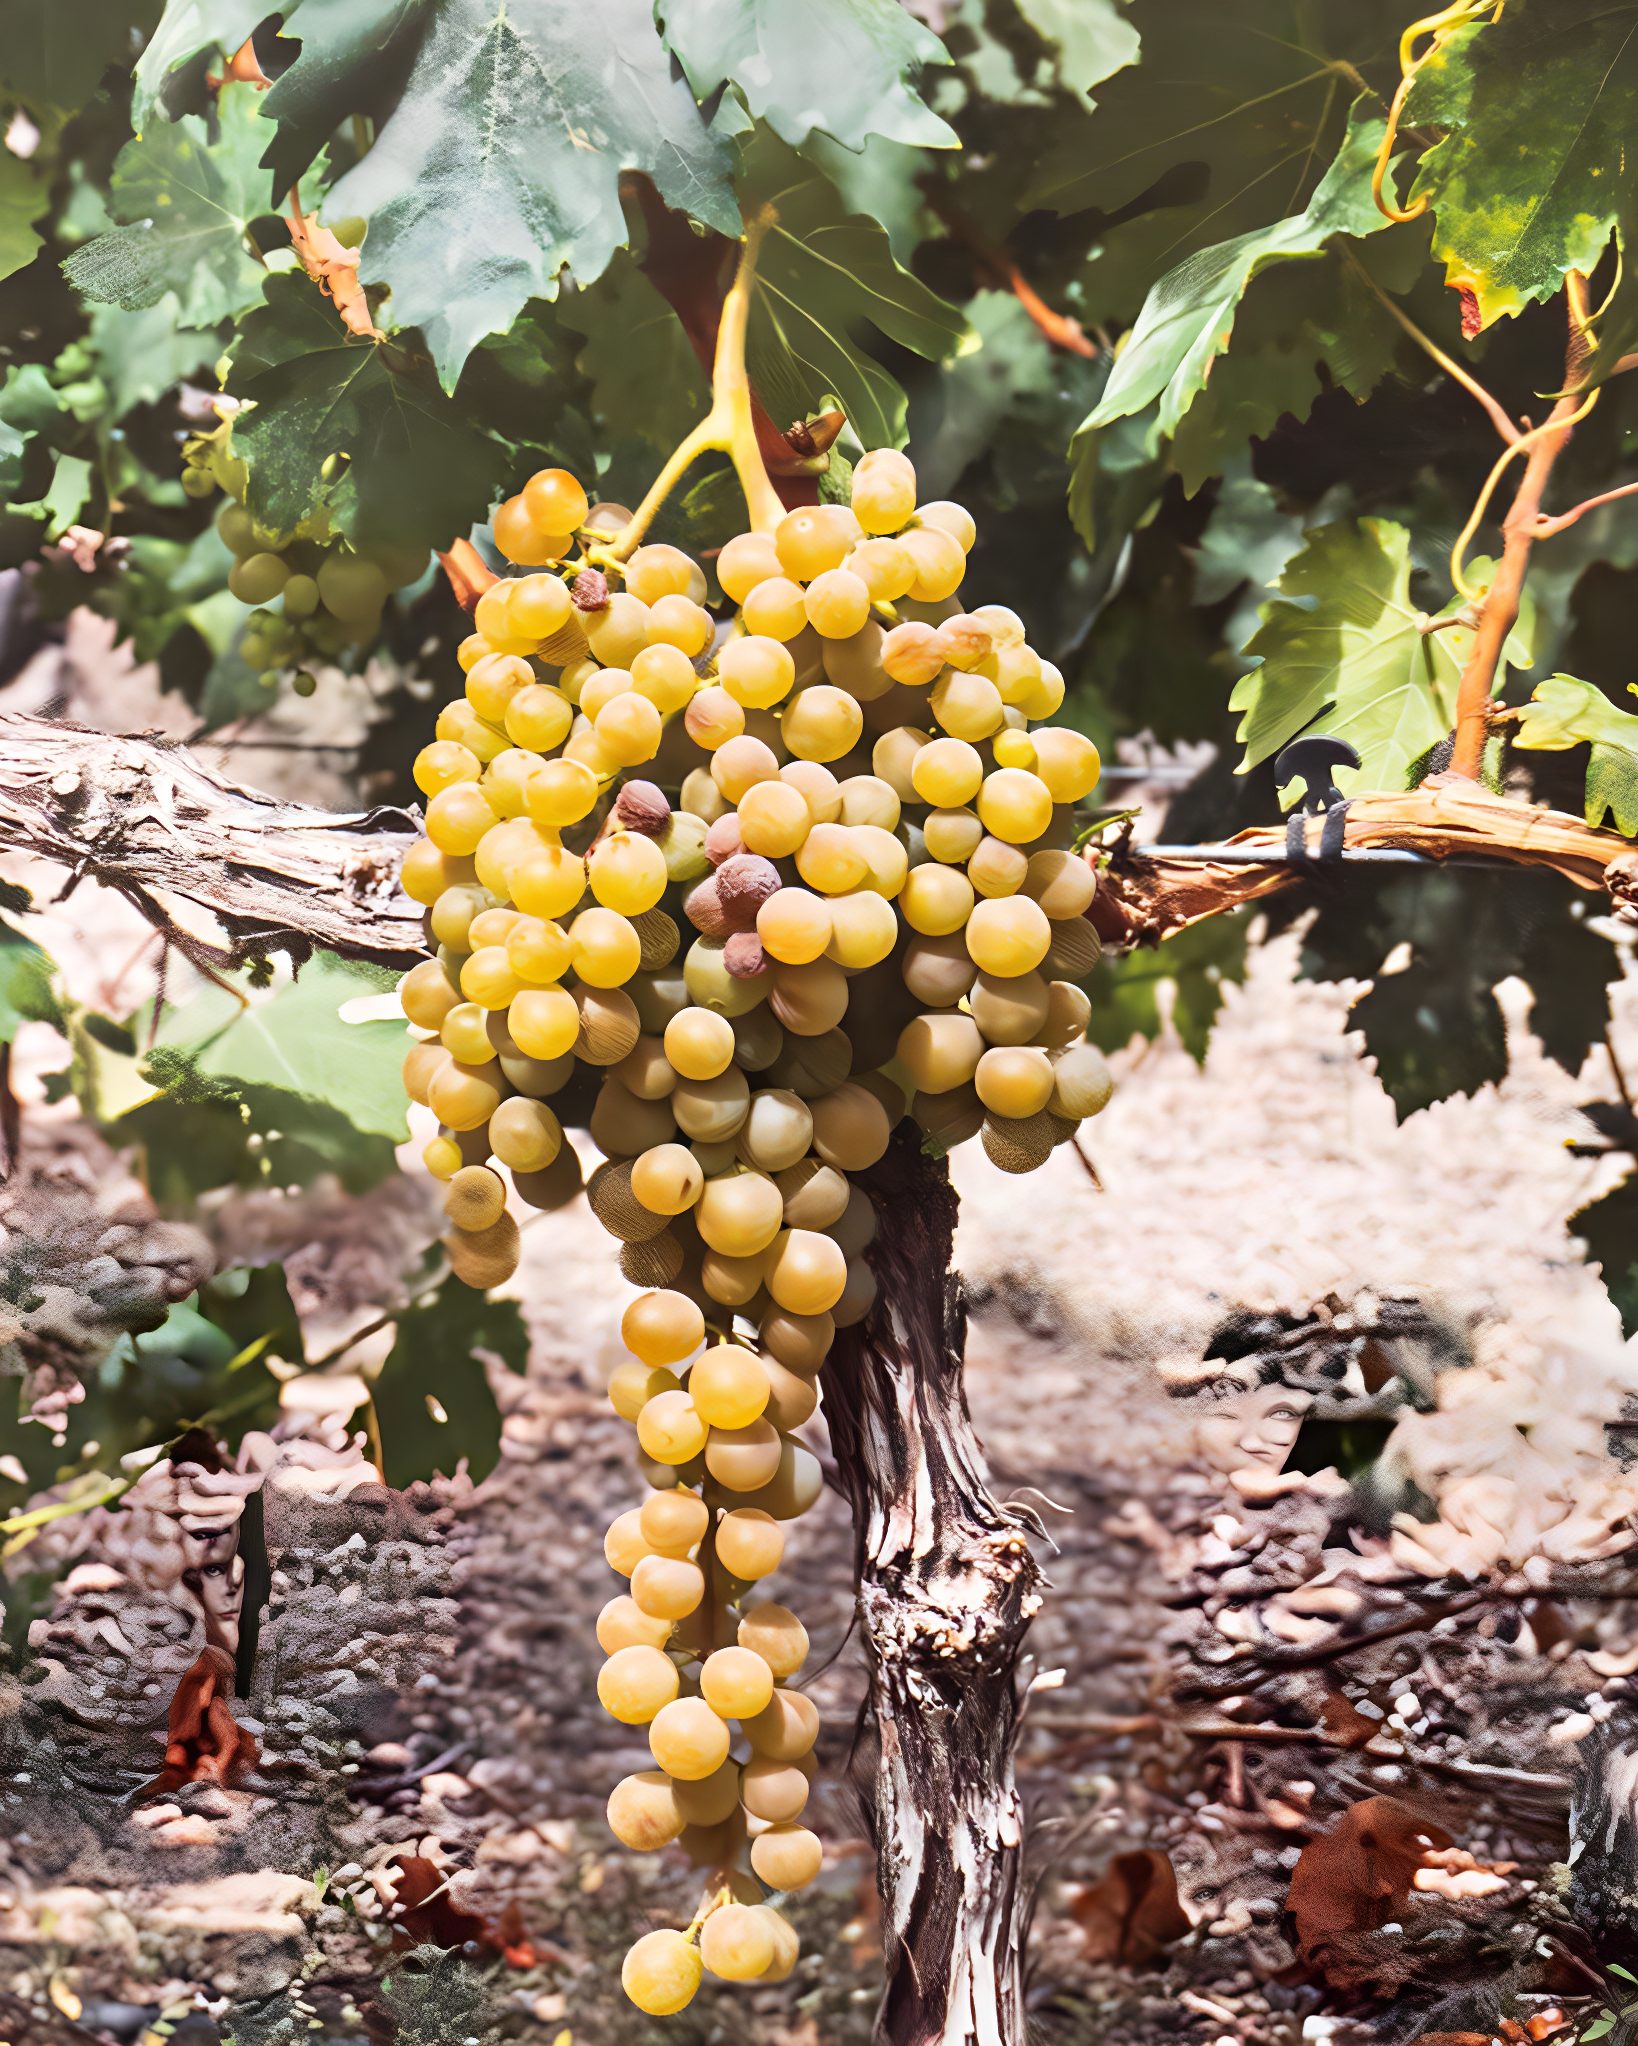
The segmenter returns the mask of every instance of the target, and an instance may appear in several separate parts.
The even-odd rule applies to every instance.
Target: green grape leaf
[[[1158,398],[1160,427],[1170,434],[1206,384],[1217,357],[1229,350],[1240,300],[1257,273],[1274,264],[1322,255],[1336,234],[1365,237],[1389,224],[1371,199],[1370,174],[1385,127],[1364,96],[1356,104],[1341,148],[1303,212],[1188,256],[1153,287],[1117,359],[1103,397],[1087,423],[1095,427],[1141,411]]]
[[[1059,83],[1089,110],[1094,106],[1090,89],[1139,60],[1140,34],[1126,13],[1111,0],[1018,0],[1019,11],[1041,37],[1056,46]]]
[[[1088,1038],[1109,1052],[1124,1049],[1136,1033],[1151,1039],[1159,1034],[1167,1017],[1194,1059],[1203,1061],[1226,982],[1240,983],[1245,977],[1246,928],[1250,919],[1242,909],[1203,919],[1177,933],[1157,950],[1139,948],[1120,956],[1104,955],[1084,984],[1092,1005]],[[1089,1123],[1086,1134],[1095,1157],[1097,1124]]]
[[[505,476],[505,455],[499,444],[469,425],[463,412],[440,389],[430,367],[394,345],[374,345],[350,334],[329,301],[304,277],[289,275],[268,279],[265,305],[242,322],[227,387],[257,408],[235,420],[234,447],[248,462],[247,504],[275,531],[288,532],[325,502],[353,543],[446,546],[485,516]]]
[[[1135,0],[1126,17],[1142,41],[1143,59],[1102,82],[1093,119],[1064,127],[1049,146],[1023,204],[1069,213],[1094,206],[1112,214],[1146,199],[1139,216],[1109,230],[1083,275],[1088,304],[1097,315],[1128,317],[1154,280],[1197,252],[1304,210],[1337,151],[1362,80],[1380,85],[1391,76],[1402,11],[1379,0],[1234,0]]]
[[[37,108],[50,106],[66,113],[77,110],[94,94],[110,64],[128,65],[159,16],[158,0],[86,0],[68,9],[51,0],[0,0],[0,80],[8,91]]]
[[[425,27],[431,0],[323,0],[323,5],[310,5],[291,31],[300,41],[300,54],[262,99],[261,117],[278,124],[276,136],[267,143],[263,164],[272,173],[274,192],[283,193],[308,171],[336,130],[350,115],[367,114],[379,119],[389,112]]]
[[[1060,380],[1059,363],[1047,341],[1016,296],[1011,291],[984,291],[976,295],[965,308],[974,339],[944,364],[941,371],[942,415],[930,432],[918,417],[916,459],[918,480],[924,497],[935,498],[951,493],[964,470],[990,446],[999,425],[1026,394],[1040,395]]]
[[[830,181],[763,128],[746,151],[742,193],[748,207],[771,203],[779,216],[764,241],[756,275],[747,339],[747,360],[753,386],[776,423],[810,416],[830,397],[846,412],[853,431],[865,447],[904,445],[907,401],[898,381],[865,350],[870,327],[927,359],[941,360],[959,348],[969,330],[962,315],[896,262],[887,235],[875,221],[847,213]]]
[[[174,75],[202,52],[213,50],[228,58],[237,51],[264,17],[265,10],[257,0],[167,0],[162,17],[136,65],[131,120],[139,137],[156,117],[162,121],[170,117],[165,105],[166,89]]]
[[[409,1135],[399,1071],[406,1043],[402,1025],[391,1021],[343,1022],[339,1012],[345,1003],[384,993],[397,979],[383,970],[318,951],[295,978],[270,996],[245,988],[244,1002],[232,988],[210,984],[183,1006],[165,1008],[149,1054],[170,1052],[169,1073],[184,1063],[191,1079],[216,1095],[243,1097],[252,1089],[287,1096],[293,1107],[306,1102],[340,1113],[356,1132],[401,1143]]]
[[[56,965],[43,949],[0,918],[0,1043],[10,1044],[25,1021],[43,1021],[63,1029],[65,1017],[52,985]]]
[[[1585,784],[1585,814],[1588,825],[1598,827],[1608,811],[1617,830],[1627,837],[1638,835],[1638,715],[1620,708],[1594,685],[1559,673],[1536,687],[1531,702],[1521,708],[1512,743],[1525,749],[1559,751],[1590,742],[1591,754]]]
[[[1638,162],[1629,145],[1638,115],[1638,4],[1612,0],[1517,0],[1495,24],[1475,23],[1449,37],[1419,70],[1405,109],[1405,123],[1445,129],[1446,137],[1424,155],[1410,196],[1429,199],[1437,219],[1432,253],[1444,263],[1447,283],[1473,293],[1482,325],[1560,291],[1567,270],[1593,271],[1617,223],[1629,261],[1638,256]]]
[[[591,386],[591,413],[610,442],[636,440],[666,456],[710,408],[710,383],[676,313],[625,251],[620,251],[592,286],[560,297],[558,324],[584,340],[575,365]]]
[[[268,212],[266,176],[259,167],[268,132],[257,120],[257,90],[249,83],[232,83],[220,95],[220,138],[212,144],[203,119],[189,115],[173,124],[156,123],[121,149],[111,178],[111,211],[119,226],[88,241],[63,262],[64,274],[91,300],[133,311],[155,306],[168,293],[176,293],[183,326],[206,328],[256,305],[266,273],[245,242],[248,223]]]
[[[89,341],[101,376],[109,392],[111,418],[119,418],[137,404],[155,402],[180,381],[213,364],[222,350],[215,330],[188,329],[179,322],[180,306],[174,294],[168,292],[154,306],[130,312],[110,305],[97,305],[91,316]]]
[[[14,503],[8,506],[8,511],[44,519],[47,523],[46,540],[54,540],[77,521],[91,494],[93,470],[89,460],[61,453],[56,459],[51,483],[43,497],[30,503]]]
[[[553,298],[565,264],[583,284],[598,277],[627,235],[618,189],[622,169],[648,172],[668,204],[731,236],[740,233],[727,138],[705,120],[654,29],[648,0],[612,0],[590,12],[572,0],[445,0],[419,52],[399,103],[364,159],[332,188],[325,206],[329,218],[362,215],[370,224],[361,277],[391,287],[384,317],[423,330],[446,388],[452,388],[471,349],[487,334],[507,330],[530,297]],[[459,246],[467,253],[452,274],[451,254]]]
[[[397,1317],[396,1341],[371,1389],[388,1483],[399,1489],[439,1471],[451,1476],[463,1456],[475,1481],[485,1477],[498,1461],[501,1417],[485,1371],[483,1352],[499,1358],[512,1372],[522,1374],[527,1363],[528,1335],[519,1307],[511,1300],[491,1300],[450,1275],[430,1294]]]
[[[1236,683],[1229,707],[1244,714],[1238,735],[1246,747],[1239,773],[1272,756],[1304,729],[1345,739],[1361,754],[1359,770],[1338,770],[1338,788],[1397,790],[1407,787],[1410,767],[1452,729],[1461,669],[1473,635],[1466,627],[1423,633],[1424,613],[1411,599],[1409,533],[1394,521],[1373,518],[1329,524],[1314,530],[1280,575],[1279,596],[1264,607],[1262,624],[1244,650],[1261,664]],[[1532,659],[1525,632],[1511,637],[1504,651],[1507,664],[1526,668]],[[1494,571],[1488,562],[1471,564],[1475,587]]]
[[[29,265],[44,242],[42,237],[32,224],[51,208],[50,182],[39,175],[32,163],[20,159],[0,147],[0,280]]]
[[[958,144],[956,132],[917,97],[908,84],[923,65],[944,65],[950,60],[941,41],[894,0],[808,0],[799,8],[787,0],[660,0],[655,10],[666,42],[679,61],[697,98],[705,101],[727,81],[739,90],[754,117],[765,120],[787,143],[799,147],[816,127],[855,151],[873,134],[912,145],[950,147]]]

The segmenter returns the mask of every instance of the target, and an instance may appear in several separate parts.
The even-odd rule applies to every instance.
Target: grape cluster
[[[566,471],[543,471],[495,515],[496,540],[528,573],[493,584],[460,653],[467,683],[416,762],[428,829],[402,870],[439,951],[403,982],[405,1014],[427,1037],[408,1054],[406,1085],[443,1125],[424,1158],[447,1182],[454,1268],[478,1286],[509,1276],[517,1246],[497,1159],[526,1203],[555,1207],[580,1187],[551,1099],[563,1091],[606,1159],[587,1188],[634,1284],[679,1287],[711,1308],[854,1321],[871,1307],[870,1206],[845,1176],[874,1165],[906,1110],[939,1151],[976,1134],[1004,1170],[1034,1170],[1112,1091],[1078,982],[1096,961],[1093,866],[1069,849],[1074,806],[1099,779],[1097,749],[1077,731],[1029,722],[1058,708],[1064,684],[1004,606],[963,613],[955,597],[975,528],[957,504],[916,504],[914,469],[902,453],[876,451],[854,471],[852,506],[809,506],[723,547],[716,573],[738,616],[721,626],[705,607],[705,574],[679,549],[650,544],[618,563],[604,544],[625,512],[597,506]]]
[[[350,648],[367,647],[379,634],[382,608],[389,593],[416,581],[426,570],[431,550],[388,546],[356,550],[331,531],[328,514],[322,509],[292,533],[280,534],[260,525],[245,507],[246,465],[230,451],[225,428],[187,443],[182,481],[189,496],[204,497],[220,486],[229,496],[216,518],[217,531],[235,558],[227,583],[234,596],[253,607],[239,649],[265,688],[275,688],[284,672],[293,671],[295,692],[310,696],[315,685],[306,664],[337,659]]]
[[[599,1699],[616,1720],[646,1727],[656,1768],[626,1777],[608,1799],[609,1826],[625,1846],[647,1852],[677,1842],[708,1875],[700,1913],[688,1933],[662,1929],[636,1942],[622,1970],[626,1993],[644,2010],[658,2016],[684,2007],[707,1969],[727,1980],[783,1980],[798,1958],[798,1936],[762,1892],[789,1893],[813,1881],[823,1859],[820,1839],[799,1823],[809,1796],[819,1718],[809,1698],[787,1686],[806,1658],[809,1637],[793,1612],[754,1594],[782,1562],[785,1522],[809,1508],[821,1488],[818,1462],[791,1434],[817,1407],[816,1376],[835,1330],[829,1315],[784,1315],[764,1333],[764,1353],[730,1337],[704,1346],[708,1324],[697,1300],[670,1289],[647,1292],[627,1308],[621,1331],[633,1358],[614,1372],[608,1395],[617,1413],[637,1426],[639,1464],[652,1489],[641,1507],[618,1515],[605,1536],[605,1558],[630,1586],[598,1615],[597,1638],[607,1657],[598,1679]],[[739,1723],[745,1758],[734,1757],[730,1721]],[[750,1873],[736,1865],[748,1838]]]

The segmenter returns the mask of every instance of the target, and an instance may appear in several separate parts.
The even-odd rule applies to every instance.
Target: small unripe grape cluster
[[[284,673],[294,671],[293,688],[301,695],[313,693],[307,664],[334,660],[351,648],[367,647],[379,635],[383,605],[391,592],[415,582],[426,571],[431,550],[385,546],[357,551],[329,532],[324,512],[293,534],[272,532],[258,523],[244,506],[246,465],[230,451],[224,429],[188,443],[182,482],[189,495],[202,498],[220,485],[229,497],[215,519],[218,533],[235,558],[227,580],[231,593],[252,608],[239,649],[266,688],[275,688]]]
[[[562,1091],[606,1158],[587,1188],[634,1284],[677,1287],[713,1311],[856,1322],[873,1304],[869,1205],[846,1177],[874,1165],[907,1112],[937,1153],[976,1134],[1002,1169],[1032,1171],[1110,1098],[1108,1068],[1086,1038],[1095,867],[1071,849],[1073,810],[1099,780],[1098,751],[1081,733],[1048,724],[1064,685],[1004,606],[962,611],[957,596],[975,526],[958,504],[920,504],[909,459],[882,449],[854,470],[852,506],[807,506],[722,548],[716,574],[738,615],[719,625],[699,566],[672,546],[642,545],[622,561],[608,543],[625,519],[560,470],[542,471],[495,514],[496,540],[526,572],[485,591],[461,654],[466,694],[444,708],[414,770],[427,799],[427,837],[404,861],[403,886],[425,906],[436,955],[403,983],[405,1014],[426,1036],[406,1061],[406,1086],[440,1118],[426,1164],[450,1185],[451,1255],[462,1277],[490,1286],[511,1271],[517,1244],[498,1161],[525,1202],[553,1208],[580,1189],[579,1167],[548,1100]]]
[[[599,1613],[596,1636],[606,1656],[597,1688],[603,1707],[625,1725],[646,1726],[655,1768],[623,1778],[608,1799],[609,1826],[625,1847],[648,1852],[676,1843],[708,1874],[705,1900],[690,1932],[650,1932],[630,1950],[622,1974],[627,1994],[643,2011],[660,2016],[683,2008],[707,1970],[724,1979],[774,1981],[787,1976],[799,1955],[796,1933],[762,1893],[800,1890],[820,1872],[822,1843],[801,1821],[808,1798],[820,1717],[809,1698],[788,1686],[806,1658],[809,1638],[796,1615],[758,1592],[783,1559],[784,1528],[818,1498],[819,1462],[792,1435],[818,1404],[815,1380],[834,1331],[826,1315],[779,1329],[765,1352],[726,1338],[706,1345],[707,1322],[696,1299],[663,1288],[643,1294],[626,1309],[621,1331],[632,1358],[615,1370],[607,1394],[616,1412],[636,1427],[639,1464],[651,1488],[641,1507],[620,1514],[606,1531],[605,1557],[630,1586]],[[750,1874],[737,1865],[748,1843]]]

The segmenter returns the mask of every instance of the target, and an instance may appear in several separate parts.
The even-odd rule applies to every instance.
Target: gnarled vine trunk
[[[1022,1992],[1021,1806],[1012,1773],[1018,1714],[1014,1669],[1041,1581],[1019,1518],[991,1497],[961,1382],[966,1312],[949,1264],[957,1201],[944,1165],[921,1156],[916,1127],[905,1122],[879,1165],[858,1176],[878,1207],[879,1231],[868,1255],[879,1281],[878,1303],[864,1323],[839,1333],[826,1366],[826,1410],[842,1488],[852,1506],[859,1549],[859,1613],[870,1662],[870,1711],[879,1740],[874,1819],[888,1980],[875,2034],[882,2046],[1022,2046],[1025,2034]]]

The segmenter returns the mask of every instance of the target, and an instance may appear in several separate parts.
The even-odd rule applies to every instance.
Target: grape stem
[[[729,454],[745,494],[753,532],[772,533],[786,511],[770,480],[755,434],[745,347],[751,296],[761,242],[778,218],[773,206],[765,206],[747,222],[736,273],[721,310],[713,365],[711,410],[670,456],[631,519],[609,544],[590,557],[598,564],[624,562],[640,543],[659,509],[691,464],[702,454],[715,451]]]

